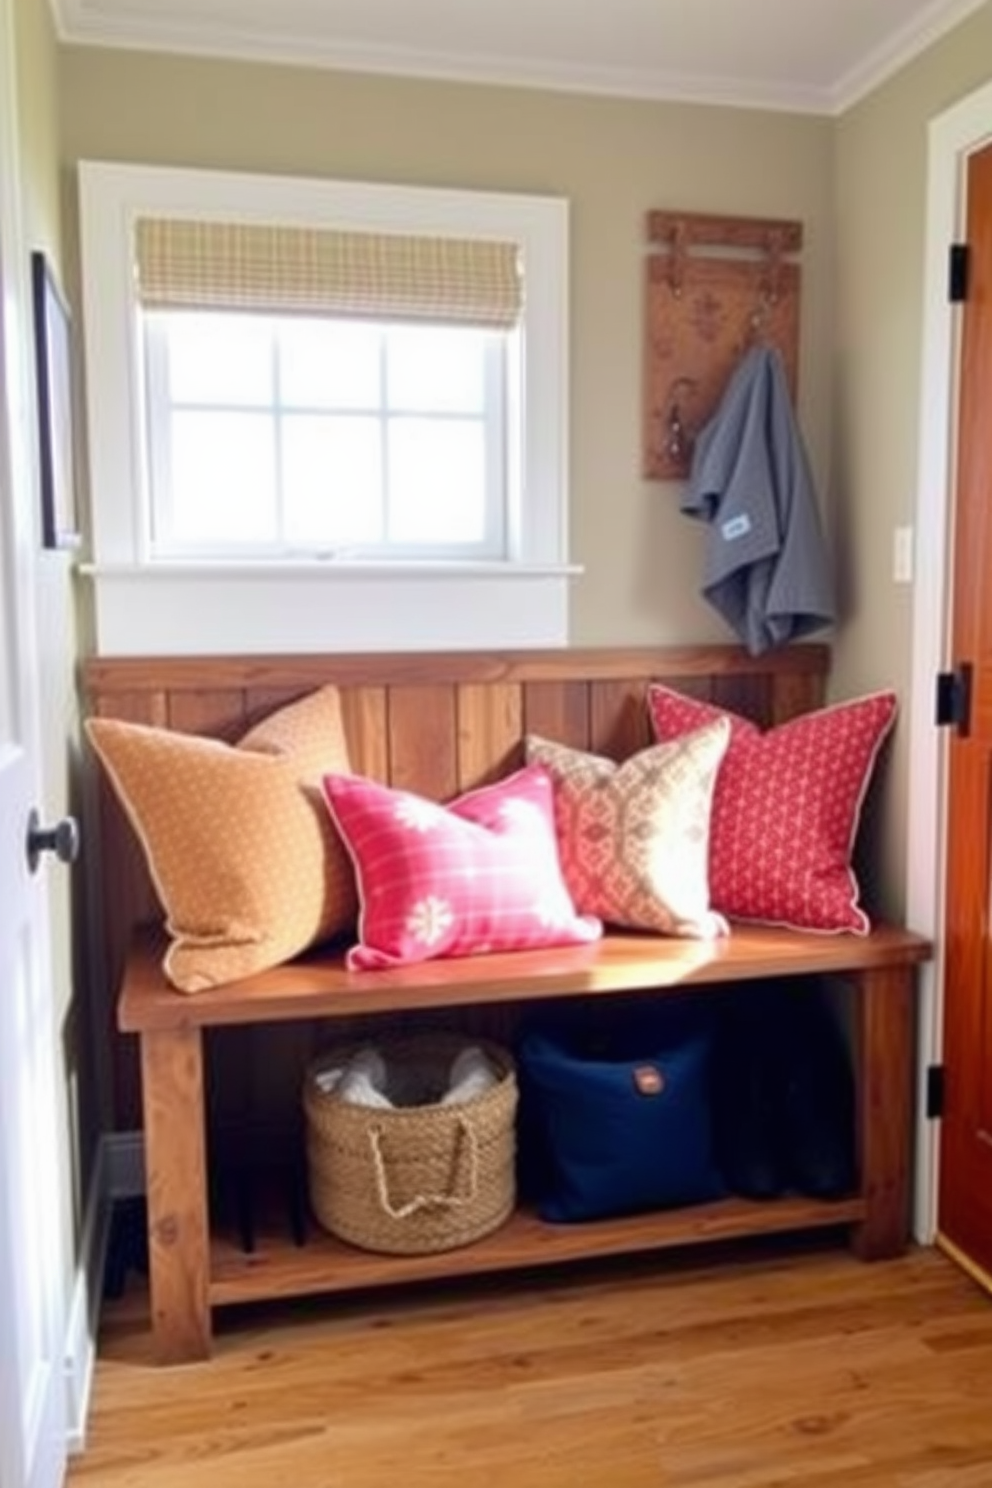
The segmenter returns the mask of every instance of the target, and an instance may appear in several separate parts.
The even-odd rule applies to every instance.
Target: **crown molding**
[[[843,77],[833,91],[831,112],[839,116],[853,107],[985,4],[987,0],[935,0],[910,22],[898,30]]]
[[[586,94],[828,115],[833,109],[829,90],[729,77],[684,74],[662,70],[594,67],[510,57],[384,47],[323,39],[312,35],[284,31],[274,34],[236,26],[184,25],[146,17],[122,23],[87,16],[79,0],[52,0],[60,41],[66,44],[324,68],[331,70],[495,86],[520,87]]]

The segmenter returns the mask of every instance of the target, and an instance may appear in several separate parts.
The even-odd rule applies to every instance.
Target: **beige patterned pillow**
[[[246,976],[289,959],[311,945],[354,925],[358,905],[350,861],[323,803],[318,781],[322,772],[350,770],[336,691],[327,687],[260,722],[236,747],[198,736],[111,719],[89,718],[85,729],[143,846],[171,939],[163,965],[166,976],[182,992],[196,992]]]
[[[531,735],[525,741],[527,761],[544,763],[555,783],[556,828],[563,873],[577,910],[614,925],[706,939],[727,932],[727,923],[710,908],[707,868],[711,803],[717,774],[729,740],[729,727],[719,727],[720,720],[672,743],[645,749],[621,763]]]

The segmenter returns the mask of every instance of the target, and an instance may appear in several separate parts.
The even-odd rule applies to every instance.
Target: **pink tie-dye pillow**
[[[360,896],[359,943],[349,950],[346,962],[351,969],[376,969],[430,959],[594,941],[603,933],[600,920],[577,914],[561,874],[556,840],[552,781],[545,767],[535,765],[443,805],[409,792],[392,789],[366,778],[339,774],[325,775],[323,785],[330,812],[354,863]]]

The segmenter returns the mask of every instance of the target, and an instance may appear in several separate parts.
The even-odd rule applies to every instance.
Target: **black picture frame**
[[[70,548],[80,543],[76,498],[72,394],[72,330],[69,310],[45,253],[36,250],[31,256],[31,276],[39,431],[39,455],[43,546],[47,548]]]

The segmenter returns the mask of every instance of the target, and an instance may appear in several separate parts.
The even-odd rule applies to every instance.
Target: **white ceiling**
[[[978,6],[984,0],[51,0],[61,38],[70,42],[275,60],[366,71],[539,86],[617,95],[719,102],[830,113],[841,111]]]

